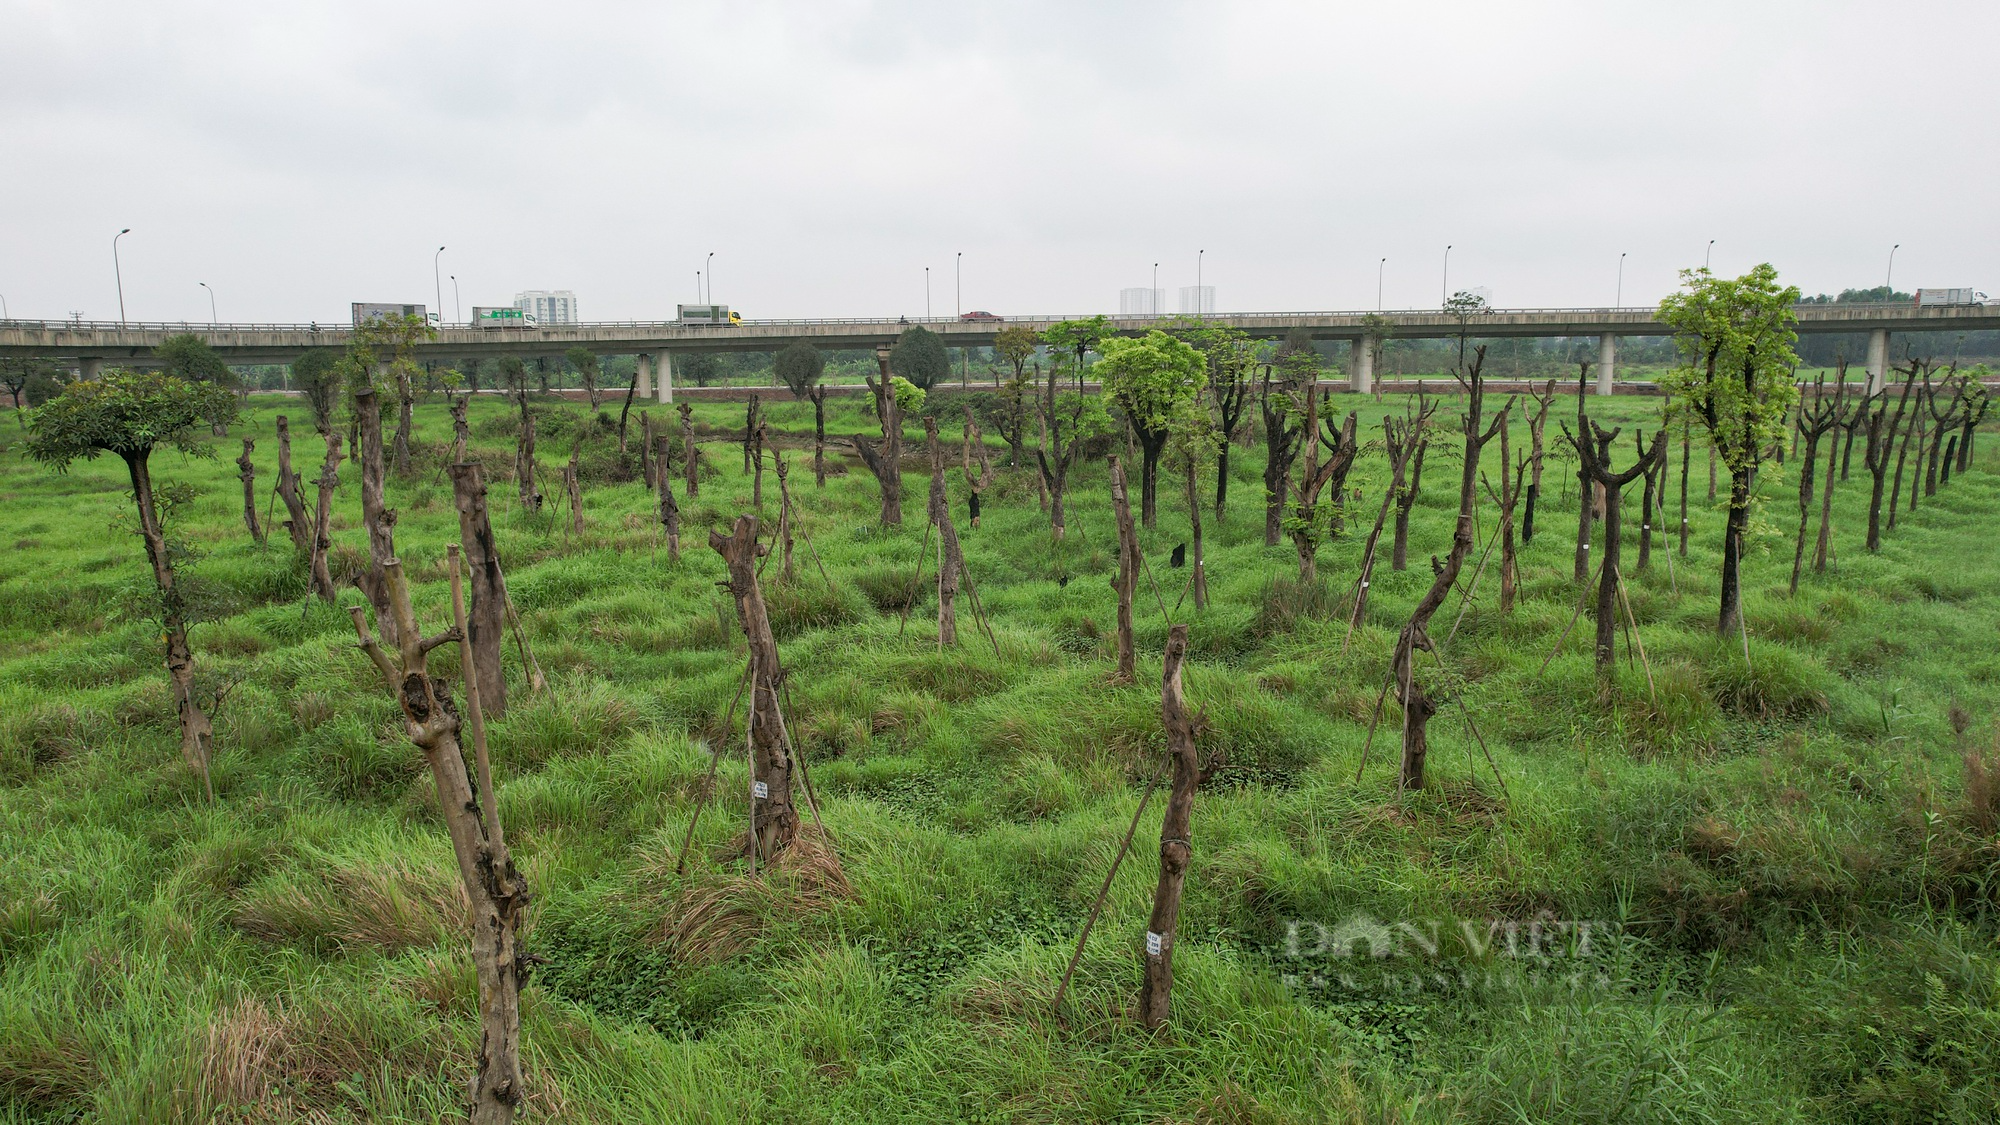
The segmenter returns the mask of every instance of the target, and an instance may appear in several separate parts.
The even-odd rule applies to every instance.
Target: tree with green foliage
[[[792,392],[796,398],[803,400],[808,398],[813,387],[818,384],[824,372],[825,359],[817,347],[801,339],[779,351],[773,358],[774,373]]]
[[[55,382],[56,367],[51,361],[34,357],[0,357],[0,388],[4,388],[11,397],[18,422],[25,427],[25,421],[21,413],[24,401],[35,404],[37,389],[44,389]]]
[[[601,372],[601,364],[598,356],[589,349],[579,345],[568,349],[565,354],[565,362],[578,373],[579,380],[586,394],[593,417],[600,408],[603,395],[599,382]]]
[[[941,339],[937,334],[919,325],[906,329],[893,346],[890,357],[890,371],[921,389],[928,390],[949,375],[949,359]]]
[[[1112,334],[1109,318],[1101,314],[1089,318],[1061,321],[1041,331],[1041,340],[1053,350],[1073,357],[1078,390],[1082,389],[1086,364],[1085,359],[1087,352],[1099,350],[1099,344]],[[1050,374],[1052,382],[1056,375],[1056,366],[1052,365]]]
[[[1010,446],[1010,464],[1019,465],[1024,457],[1027,422],[1029,418],[1026,400],[1028,385],[1026,366],[1034,356],[1039,344],[1037,333],[1024,325],[1007,325],[995,335],[994,351],[1012,366],[1012,375],[1003,389],[1007,409],[995,417],[996,424]]]
[[[1102,359],[1097,366],[1105,393],[1116,400],[1138,436],[1142,453],[1142,525],[1149,529],[1156,526],[1156,491],[1159,457],[1172,433],[1192,426],[1196,413],[1202,413],[1200,396],[1207,379],[1207,359],[1192,346],[1157,328],[1143,337],[1106,339],[1099,344]]]
[[[291,365],[292,381],[308,400],[315,430],[324,435],[332,424],[333,409],[339,400],[341,388],[341,378],[338,365],[339,355],[334,349],[316,348],[303,353]]]
[[[1113,425],[1100,396],[1068,391],[1057,395],[1052,393],[1043,405],[1041,422],[1042,438],[1037,450],[1038,467],[1050,498],[1051,527],[1056,540],[1061,541],[1066,535],[1065,499],[1068,474],[1084,443],[1112,432]]]
[[[222,357],[199,335],[184,333],[169,337],[154,349],[154,357],[163,361],[165,373],[186,382],[212,384],[237,393],[241,388],[239,381]],[[227,419],[211,415],[207,420],[215,437],[226,434]]]
[[[1180,317],[1170,322],[1165,329],[1201,352],[1206,361],[1209,392],[1215,407],[1215,450],[1216,486],[1213,511],[1218,522],[1225,520],[1231,444],[1244,427],[1244,417],[1254,396],[1251,375],[1256,355],[1255,347],[1244,332],[1221,322],[1195,317]]]
[[[1718,278],[1705,269],[1681,271],[1683,290],[1661,301],[1660,320],[1673,328],[1682,362],[1661,380],[1662,386],[1685,404],[1709,431],[1713,453],[1730,472],[1731,486],[1725,530],[1718,629],[1723,635],[1741,628],[1741,556],[1749,522],[1752,484],[1765,453],[1785,436],[1787,413],[1798,395],[1794,372],[1800,361],[1794,351],[1797,287],[1780,285],[1776,269],[1767,262],[1736,279]]]
[[[188,547],[168,538],[163,521],[164,500],[156,494],[148,460],[156,447],[164,445],[190,457],[211,458],[215,450],[195,437],[197,424],[220,418],[225,424],[234,417],[235,400],[227,388],[215,382],[194,382],[162,372],[138,372],[114,369],[97,379],[70,383],[58,397],[34,411],[26,450],[31,458],[61,474],[76,460],[89,461],[108,451],[125,461],[139,518],[139,532],[153,570],[170,683],[182,729],[182,752],[188,764],[200,774],[211,801],[214,793],[207,777],[213,726],[195,697],[193,657],[187,631],[191,609],[176,574],[175,559],[185,557]]]
[[[700,387],[705,387],[719,377],[720,366],[717,356],[711,352],[676,353],[674,360],[675,373]]]

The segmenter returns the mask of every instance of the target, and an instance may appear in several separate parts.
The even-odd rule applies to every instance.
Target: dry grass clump
[[[756,876],[732,873],[691,880],[675,895],[657,935],[677,962],[689,965],[708,965],[727,959],[749,947],[776,921],[793,921],[821,913],[854,895],[832,845],[815,826],[806,826],[770,867]],[[741,852],[741,840],[731,850]]]
[[[333,947],[347,953],[368,947],[390,953],[430,945],[466,930],[467,901],[462,887],[448,873],[401,858],[373,863],[331,868],[318,878],[299,870],[261,882],[244,892],[232,921],[238,930],[263,941]]]

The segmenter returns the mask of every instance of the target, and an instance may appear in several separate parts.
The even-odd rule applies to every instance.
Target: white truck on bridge
[[[1916,303],[1918,307],[1953,306],[1975,306],[1989,303],[1987,295],[1970,288],[1919,288],[1916,293]]]
[[[480,329],[509,328],[538,328],[538,319],[534,314],[515,307],[477,307],[473,308],[473,324]]]

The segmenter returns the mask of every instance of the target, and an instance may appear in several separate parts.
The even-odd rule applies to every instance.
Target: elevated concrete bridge
[[[939,333],[947,347],[989,347],[1000,329],[1014,324],[1040,330],[1069,316],[1019,316],[1002,320],[892,319],[748,320],[728,326],[687,325],[676,322],[599,322],[528,329],[449,327],[415,349],[419,357],[442,361],[499,355],[558,356],[579,345],[601,355],[637,355],[641,394],[672,402],[672,355],[692,351],[773,351],[803,340],[825,349],[875,348],[889,343],[915,323]],[[1618,337],[1671,335],[1652,307],[1636,308],[1492,309],[1462,318],[1448,311],[1234,313],[1203,318],[1236,328],[1256,338],[1280,338],[1300,328],[1316,339],[1349,341],[1355,349],[1348,369],[1350,386],[1359,392],[1372,388],[1374,362],[1384,339],[1454,338],[1462,331],[1476,338],[1598,337],[1597,391],[1609,394],[1615,378]],[[72,362],[88,376],[107,364],[146,365],[154,348],[174,334],[191,333],[206,339],[229,363],[241,364],[288,363],[310,348],[345,347],[354,336],[348,325],[222,324],[0,320],[0,356],[34,356]],[[1918,306],[1898,304],[1813,304],[1796,306],[1799,333],[1867,333],[1869,384],[1879,386],[1887,370],[1890,333],[2000,330],[2000,306]],[[1164,316],[1109,317],[1113,332],[1135,336],[1179,318]]]

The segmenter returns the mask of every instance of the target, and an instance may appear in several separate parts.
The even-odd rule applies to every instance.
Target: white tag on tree
[[[1149,956],[1157,956],[1163,953],[1165,941],[1164,936],[1158,933],[1148,931],[1146,935],[1146,951]]]
[[[768,799],[769,795],[769,791],[768,784],[761,780],[753,782],[752,788],[754,797],[758,799]]]

